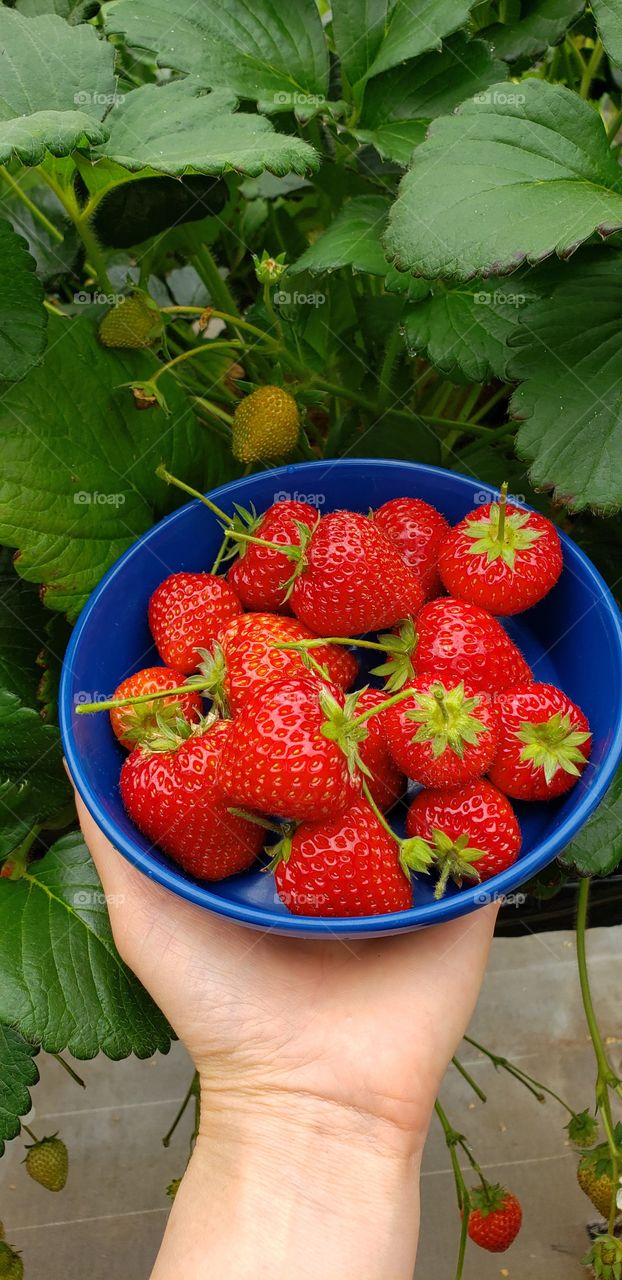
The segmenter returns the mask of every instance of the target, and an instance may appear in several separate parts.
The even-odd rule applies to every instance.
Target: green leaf
[[[381,239],[386,223],[390,202],[386,196],[358,196],[347,201],[329,226],[288,271],[291,275],[306,271],[316,274],[333,271],[349,265],[354,271],[365,271],[371,274],[384,276],[388,270]]]
[[[95,16],[100,6],[98,0],[16,0],[15,9],[23,15],[31,18],[40,16],[44,14],[55,14],[73,24],[85,21]]]
[[[108,32],[123,33],[130,46],[155,51],[159,65],[191,73],[211,88],[223,87],[247,99],[260,100],[270,111],[315,105],[314,100],[322,101],[328,90],[328,54],[321,22],[314,0],[295,0],[284,9],[282,0],[207,0],[198,5],[189,5],[187,0],[115,0],[103,7]]]
[[[38,701],[38,688],[42,672],[36,665],[45,643],[45,628],[49,615],[44,610],[35,587],[23,581],[9,564],[0,566],[0,688],[13,694],[28,706],[35,707]]]
[[[123,249],[138,245],[149,237],[160,236],[169,228],[200,220],[221,213],[228,196],[226,180],[212,176],[196,175],[177,177],[159,176],[157,181],[138,177],[126,182],[127,173],[119,174],[119,182],[111,188],[98,205],[93,219],[96,235],[102,244]]]
[[[599,34],[608,56],[617,66],[622,66],[622,0],[591,0],[591,8],[598,27]]]
[[[101,348],[90,319],[69,320],[51,317],[49,348],[44,360],[25,380],[11,387],[0,402],[0,448],[3,454],[0,481],[0,541],[20,549],[15,566],[24,578],[44,585],[46,604],[74,617],[105,571],[131,542],[178,502],[172,491],[155,476],[155,468],[163,459],[174,473],[194,485],[213,487],[233,474],[229,450],[210,432],[198,425],[181,389],[169,374],[159,381],[172,413],[167,419],[159,408],[139,412],[125,383],[148,379],[160,367],[154,356],[140,352],[123,354]],[[29,425],[36,420],[36,434]]]
[[[71,26],[58,16],[24,17],[18,12],[2,7],[0,11],[0,53],[3,69],[2,96],[0,100],[0,163],[6,163],[14,153],[25,165],[40,164],[47,150],[56,156],[64,156],[81,145],[101,143],[107,135],[107,128],[100,123],[113,96],[116,82],[113,72],[114,49],[99,37],[90,25]]]
[[[479,40],[469,41],[465,35],[458,33],[447,42],[440,53],[430,53],[373,78],[366,86],[360,122],[356,129],[356,135],[359,140],[372,143],[383,156],[405,165],[409,164],[413,148],[423,140],[426,130],[424,122],[450,112],[468,96],[483,90],[504,75],[503,63],[494,60],[488,46]]]
[[[517,352],[508,369],[511,379],[522,383],[513,396],[510,411],[522,422],[517,437],[518,456],[530,462],[530,476],[535,487],[555,490],[555,497],[577,511],[588,506],[602,511],[622,504],[622,350],[620,346],[620,317],[622,313],[622,255],[602,248],[589,250],[571,267],[567,267],[547,298],[527,308],[511,341]]]
[[[58,840],[41,861],[32,864],[22,880],[0,880],[0,1022],[15,1026],[24,1037],[52,1053],[66,1049],[79,1058],[91,1058],[101,1051],[116,1061],[133,1053],[142,1058],[170,1048],[170,1032],[165,1019],[118,955],[112,937],[105,898],[87,847],[77,832]]]
[[[238,101],[229,90],[220,89],[205,94],[197,80],[185,79],[162,85],[146,84],[118,100],[107,117],[108,139],[102,146],[94,148],[91,154],[94,163],[104,156],[131,172],[147,169],[154,173],[181,175],[195,172],[215,174],[231,171],[257,176],[266,169],[277,174],[302,173],[318,165],[317,155],[309,144],[294,136],[275,132],[266,118],[256,114],[234,112]]]
[[[24,840],[33,827],[51,817],[70,800],[71,791],[62,763],[62,751],[57,727],[43,722],[38,711],[25,706],[12,694],[0,689],[0,856],[6,857]]]
[[[428,424],[424,423],[414,415],[410,423],[392,414],[389,409],[376,423],[369,426],[359,424],[350,433],[340,447],[340,454],[352,457],[389,458],[420,462],[437,466],[440,461],[440,447],[438,435]]]
[[[433,285],[429,296],[408,309],[405,319],[406,342],[414,353],[424,356],[442,372],[455,381],[482,382],[494,376],[504,380],[507,376],[507,365],[513,354],[507,347],[507,339],[515,330],[526,305],[538,296],[529,279],[513,279],[482,280],[448,286],[439,281]]]
[[[475,99],[465,102],[455,115],[440,118],[432,124],[429,138],[414,152],[413,167],[404,179],[391,213],[386,242],[389,254],[399,268],[429,277],[465,279],[504,273],[526,261],[535,263],[555,252],[565,257],[596,231],[603,235],[622,227],[622,170],[611,152],[601,118],[587,103],[563,87],[534,79],[496,84]]]
[[[610,787],[594,815],[560,857],[560,861],[565,868],[576,870],[582,876],[605,876],[614,871],[622,859],[622,765],[618,770]]]
[[[18,1031],[9,1026],[0,1025],[0,1157],[4,1153],[5,1143],[17,1136],[20,1130],[20,1118],[28,1113],[31,1108],[30,1089],[39,1081],[39,1073],[34,1060],[38,1050],[26,1042]]]
[[[0,218],[0,379],[15,380],[23,377],[38,359],[45,347],[47,314],[43,306],[43,289],[35,273],[35,262],[29,253],[25,240],[16,234],[9,223]]]
[[[480,33],[490,41],[497,56],[510,62],[522,57],[534,58],[549,46],[558,43],[575,20],[585,7],[585,0],[521,0],[518,10],[518,16],[513,20],[515,9],[510,5],[511,16],[504,22],[495,23]]]
[[[441,40],[465,25],[474,0],[369,0],[333,0],[332,9],[335,42],[342,66],[350,83],[354,85],[367,78],[402,64],[408,59],[427,51],[441,48]]]

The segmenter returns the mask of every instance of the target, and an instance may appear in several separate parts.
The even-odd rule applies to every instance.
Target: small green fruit
[[[25,1163],[28,1174],[37,1182],[50,1191],[55,1192],[61,1191],[66,1184],[68,1173],[68,1151],[63,1141],[54,1135],[50,1137],[45,1137],[28,1148]]]
[[[233,417],[232,432],[232,451],[237,459],[247,464],[259,461],[269,461],[288,456],[297,444],[300,427],[300,416],[296,402],[289,392],[278,386],[262,386],[253,392],[238,404]]]
[[[165,330],[159,307],[148,294],[141,290],[135,290],[105,313],[99,327],[99,340],[105,347],[118,348],[139,349],[156,345]]]
[[[9,1245],[4,1242],[0,1242],[0,1280],[22,1280],[24,1273],[24,1267],[21,1258]]]

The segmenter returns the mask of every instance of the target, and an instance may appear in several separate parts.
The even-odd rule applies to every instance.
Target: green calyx
[[[460,887],[465,876],[479,881],[480,877],[473,864],[486,855],[484,850],[469,846],[467,833],[459,836],[455,841],[440,829],[432,828],[430,846],[432,850],[433,858],[440,870],[440,876],[434,895],[438,899],[443,897],[450,877]]]
[[[524,745],[520,753],[520,761],[532,763],[534,769],[543,768],[547,784],[551,783],[558,769],[562,769],[573,776],[580,777],[580,769],[576,766],[585,760],[584,753],[578,748],[590,738],[590,733],[573,729],[569,713],[556,712],[546,721],[534,724],[528,721],[522,722],[515,735]]]
[[[211,652],[203,648],[196,649],[202,660],[199,666],[199,672],[204,682],[202,692],[212,700],[213,710],[218,712],[223,718],[227,718],[231,715],[225,688],[225,684],[227,673],[227,664],[223,648],[216,642]]]
[[[582,1154],[580,1165],[581,1170],[590,1170],[598,1180],[603,1177],[613,1178],[613,1167],[611,1151],[608,1142],[602,1142],[595,1147],[585,1150]],[[618,1163],[622,1165],[622,1123],[617,1123],[613,1135],[616,1146]]]
[[[275,551],[285,556],[293,563],[294,567],[291,577],[282,584],[285,601],[289,598],[296,580],[304,570],[306,566],[306,550],[317,524],[312,529],[301,521],[294,521],[301,540],[295,544],[281,544],[258,537],[244,529],[236,528],[234,520],[234,525],[225,527],[224,531],[231,540],[243,546],[254,545]],[[241,507],[235,511],[242,511]]]
[[[483,1220],[492,1213],[501,1211],[504,1207],[508,1192],[499,1184],[485,1183],[476,1187],[470,1191],[470,1198],[471,1208],[477,1210]]]
[[[0,1280],[21,1280],[24,1275],[24,1269],[22,1260],[20,1255],[13,1250],[6,1242],[0,1240]]]
[[[597,1237],[588,1253],[583,1259],[583,1265],[591,1268],[593,1276],[600,1280],[622,1280],[622,1240],[608,1234]]]
[[[413,619],[409,618],[402,622],[396,633],[386,633],[379,636],[379,643],[384,647],[387,656],[385,661],[373,669],[372,673],[385,678],[385,687],[387,691],[396,692],[415,676],[415,670],[413,660],[418,641],[416,629]]]
[[[419,726],[411,741],[415,743],[430,743],[434,759],[440,757],[447,749],[451,749],[459,759],[463,758],[466,746],[476,746],[482,733],[490,733],[490,728],[474,714],[482,701],[481,694],[467,697],[463,682],[448,690],[439,680],[431,684],[428,692],[416,692],[414,705],[404,712],[406,719]]]
[[[364,741],[369,731],[364,723],[357,723],[354,715],[358,699],[363,690],[352,691],[345,696],[343,708],[328,688],[320,688],[319,693],[320,706],[326,718],[321,726],[322,735],[339,746],[346,758],[351,777],[359,771],[370,778],[370,771],[360,758],[358,747],[360,742]]]
[[[411,837],[399,841],[399,859],[402,869],[407,875],[411,873],[429,874],[433,859],[433,855],[427,842],[420,837]]]
[[[267,850],[270,854],[270,861],[261,869],[265,872],[274,872],[280,863],[287,863],[292,853],[293,841],[293,837],[297,828],[297,824],[293,823],[283,824],[281,829],[282,833],[278,841]]]
[[[488,565],[500,558],[513,570],[515,566],[516,553],[528,549],[542,536],[542,532],[528,527],[532,515],[528,512],[517,511],[507,514],[507,486],[505,482],[501,490],[500,502],[491,504],[489,514],[486,518],[468,521],[463,531],[466,537],[473,539],[473,544],[469,549],[469,554],[486,555]]]
[[[585,1110],[572,1116],[566,1127],[569,1139],[577,1148],[590,1148],[598,1137],[599,1129],[597,1121],[587,1108]]]
[[[191,722],[180,716],[170,719],[166,717],[164,713],[167,709],[155,713],[155,724],[147,739],[140,740],[140,749],[145,754],[175,751],[186,741],[191,738],[203,735],[214,723],[219,717],[214,711],[210,711],[206,716],[201,716],[198,720]]]
[[[160,740],[164,732],[175,732],[178,725],[182,721],[190,726],[189,722],[182,716],[179,701],[160,704],[155,700],[151,703],[147,702],[121,709],[123,738],[134,745],[149,746],[152,740]]]

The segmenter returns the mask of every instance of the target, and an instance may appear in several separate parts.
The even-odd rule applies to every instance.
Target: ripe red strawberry
[[[265,833],[260,826],[230,813],[216,783],[217,769],[232,728],[231,722],[218,721],[205,730],[199,729],[184,740],[170,733],[170,747],[166,750],[164,738],[160,750],[137,748],[126,759],[121,770],[120,785],[121,798],[129,816],[153,844],[158,846],[192,875],[205,880],[218,880],[246,869],[252,864],[265,840]]]
[[[441,546],[438,563],[443,584],[452,595],[485,608],[494,614],[511,615],[533,606],[545,596],[556,583],[562,571],[563,563],[560,540],[554,525],[541,514],[507,504],[503,489],[500,501],[478,508],[471,512],[451,530]]]
[[[517,647],[500,624],[491,614],[475,605],[447,598],[442,598],[430,602],[423,607],[416,620],[417,642],[414,659],[417,675],[431,674],[443,679],[452,677],[466,680],[473,689],[491,693],[504,690],[519,684],[528,684],[533,678],[531,670]]]
[[[389,501],[375,511],[374,518],[376,525],[384,531],[397,546],[403,559],[415,572],[426,598],[438,595],[441,590],[441,582],[438,570],[438,549],[450,530],[448,522],[436,508],[418,498],[400,497]]]
[[[494,1253],[504,1252],[512,1245],[520,1230],[522,1222],[522,1209],[517,1197],[499,1185],[488,1185],[484,1187],[478,1187],[470,1192],[471,1208],[468,1221],[468,1234],[471,1240],[481,1248]]]
[[[488,781],[483,778],[451,789],[422,790],[414,799],[407,815],[407,834],[421,838],[429,844],[442,872],[436,896],[441,896],[450,875],[460,884],[463,880],[486,880],[506,869],[515,862],[521,847],[521,834],[517,819],[507,798]]]
[[[412,779],[428,787],[451,787],[483,775],[487,770],[494,756],[498,735],[498,712],[492,700],[486,694],[474,692],[463,681],[449,680],[443,682],[436,677],[422,676],[404,686],[413,690],[416,695],[389,708],[383,716],[390,751],[397,765]]]
[[[372,796],[380,811],[387,812],[406,792],[407,780],[390,753],[384,714],[372,716],[366,723],[369,735],[358,744],[359,758],[369,771],[370,775],[366,779]],[[359,714],[386,701],[386,695],[382,690],[371,688],[360,693],[356,701],[355,712]]]
[[[497,750],[489,775],[495,785],[512,797],[524,800],[543,800],[558,796],[573,787],[584,768],[590,753],[591,739],[588,722],[581,710],[558,688],[550,684],[534,683],[528,686],[510,690],[496,697],[500,715],[500,733]]]
[[[154,732],[159,733],[158,720],[172,716],[180,716],[192,723],[200,718],[203,708],[200,693],[190,692],[173,698],[158,698],[153,701],[125,707],[114,708],[110,712],[111,727],[121,744],[131,751],[138,743],[146,743]],[[150,667],[137,672],[121,682],[113,694],[113,698],[128,698],[180,687],[185,681],[184,673],[169,667]]]
[[[276,888],[281,899],[293,914],[325,917],[379,915],[412,907],[412,883],[400,865],[398,844],[383,828],[367,802],[361,798],[345,811],[316,822],[302,822],[291,839],[286,836],[275,872]]]
[[[391,539],[367,517],[348,511],[337,511],[324,516],[315,530],[305,550],[300,573],[294,583],[291,600],[295,615],[317,635],[353,636],[395,625],[404,618],[414,615],[423,603],[423,593],[414,572],[405,564]]]
[[[240,601],[232,586],[222,578],[208,573],[189,573],[181,572],[170,575],[163,581],[151,596],[148,612],[149,624],[158,651],[164,663],[186,674],[196,671],[200,660],[197,649],[208,648],[231,619],[242,611]]]
[[[278,649],[277,645],[311,639],[313,634],[294,618],[274,614],[250,613],[235,617],[223,631],[211,655],[207,654],[200,670],[211,680],[206,693],[233,715],[237,714],[249,692],[259,685],[290,676],[311,675],[316,672],[316,664],[326,671],[329,682],[344,690],[351,686],[358,672],[357,659],[345,648],[326,644],[314,649],[311,656],[313,666],[308,666],[304,656],[294,650]]]
[[[323,687],[314,677],[306,676],[271,682],[251,691],[233,724],[221,757],[218,774],[219,784],[228,804],[299,821],[318,819],[344,809],[354,798],[361,786],[354,777],[354,765],[339,745],[322,731],[331,713],[340,716],[344,697],[336,688]]]
[[[244,608],[266,612],[291,614],[291,607],[286,598],[286,586],[293,572],[293,564],[287,556],[273,549],[240,542],[239,558],[234,561],[227,574],[227,581],[233,586]],[[244,520],[240,527],[255,536],[277,544],[298,545],[301,540],[301,524],[310,531],[317,522],[318,513],[310,504],[293,500],[284,500],[273,504],[258,520]]]

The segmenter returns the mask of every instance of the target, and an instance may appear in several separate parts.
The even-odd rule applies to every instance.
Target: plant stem
[[[208,412],[227,424],[230,428],[233,422],[233,417],[226,411],[222,409],[213,402],[201,396],[192,396],[193,403],[197,404],[203,408]]]
[[[357,716],[352,720],[352,724],[357,725],[362,724],[372,717],[403,701],[408,698],[416,697],[418,690],[408,688],[401,690],[390,697],[387,700],[368,709]]]
[[[69,207],[67,206],[69,214],[83,243],[88,261],[92,264],[99,282],[106,293],[113,297],[116,292],[108,275],[105,259],[87,218],[79,215],[73,216]]]
[[[581,80],[579,88],[579,94],[581,98],[588,99],[592,82],[599,68],[604,55],[604,48],[601,40],[597,38],[592,53],[585,67]]]
[[[64,238],[62,233],[47,217],[26,194],[22,189],[19,184],[12,176],[4,166],[0,166],[0,176],[5,183],[29,211],[32,215],[48,232],[53,238],[60,242]]]
[[[613,143],[622,125],[622,106],[620,106],[610,122],[607,129],[607,136],[610,142]]]
[[[504,398],[508,395],[508,388],[504,385],[492,394],[478,410],[475,414],[471,422],[471,426],[480,422],[483,417]]]
[[[379,643],[356,638],[344,637],[320,637],[293,642],[284,642],[277,644],[274,648],[288,650],[297,650],[301,649],[308,650],[326,645],[354,646],[371,650],[387,653],[385,646]]]
[[[232,517],[228,515],[219,507],[203,494],[171,474],[163,464],[159,464],[155,473],[159,478],[172,485],[196,499],[200,501],[214,514],[222,521],[231,526],[234,522]]]
[[[64,1058],[59,1053],[52,1053],[51,1055],[64,1069],[77,1084],[83,1088],[86,1088],[85,1082]]]
[[[217,554],[210,570],[211,574],[217,574],[229,543],[228,533],[225,533]]]
[[[462,1280],[468,1233],[468,1223],[470,1208],[470,1194],[465,1182],[456,1153],[456,1146],[459,1136],[452,1127],[438,1099],[435,1104],[435,1110],[442,1127],[451,1162],[457,1196],[459,1212],[461,1213],[461,1230],[455,1280]]]
[[[160,698],[182,696],[192,692],[200,692],[208,687],[208,682],[197,678],[194,682],[191,678],[186,685],[170,689],[164,689],[145,694],[135,695],[125,698],[111,699],[93,703],[78,704],[75,709],[77,714],[87,714],[104,711],[108,711],[120,707],[131,706],[151,702]]]
[[[401,847],[401,841],[389,824],[376,803],[373,797],[366,780],[362,777],[362,787],[363,793],[367,801],[379,822],[389,836]]]
[[[163,1138],[161,1143],[166,1147],[170,1146],[170,1141],[192,1097],[197,1096],[199,1079],[198,1072],[195,1071],[192,1078],[186,1094],[177,1113],[169,1130]]]
[[[464,1066],[457,1056],[453,1056],[452,1061],[455,1067],[472,1089],[476,1095],[483,1103],[487,1103],[487,1096]]]
[[[276,332],[279,343],[283,344],[283,331],[280,318],[275,311],[271,295],[271,286],[269,281],[266,281],[263,286],[263,299],[265,308],[268,315]]]
[[[238,324],[238,308],[232,293],[220,273],[215,260],[207,245],[203,244],[191,260],[200,277],[208,290],[210,297],[217,307],[228,314],[233,324]]]
[[[283,827],[267,819],[263,818],[258,815],[236,807],[229,807],[228,811],[231,815],[245,820],[273,833],[282,833]]]
[[[505,539],[505,528],[507,504],[508,481],[504,481],[501,485],[499,503],[499,519],[496,537],[496,541],[503,543]]]
[[[379,389],[378,406],[382,408],[388,408],[392,390],[392,377],[395,365],[403,346],[403,336],[399,322],[394,328],[386,345],[385,352],[378,379]]]
[[[548,1094],[557,1100],[572,1117],[576,1114],[561,1097],[547,1087],[527,1074],[506,1058],[496,1054],[466,1034],[464,1040],[488,1058],[492,1062],[496,1069],[502,1069],[512,1076],[527,1089],[541,1103],[545,1101],[544,1094]]]
[[[217,349],[227,349],[244,347],[244,345],[240,340],[231,339],[229,340],[208,340],[203,342],[201,346],[197,346],[183,351],[161,366],[151,379],[151,383],[155,384],[160,377],[174,367],[184,361]]]
[[[39,1140],[36,1136],[32,1130],[26,1123],[22,1121],[21,1124],[21,1129],[24,1130],[33,1141],[33,1142],[38,1143]]]

